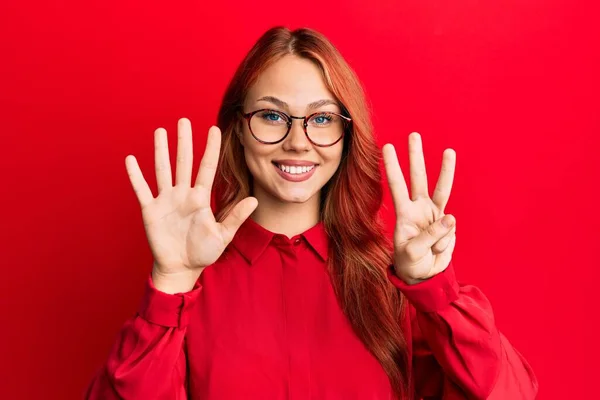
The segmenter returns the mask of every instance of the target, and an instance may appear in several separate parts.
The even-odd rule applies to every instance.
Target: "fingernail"
[[[453,217],[447,215],[442,218],[442,224],[445,228],[449,228],[453,226],[454,222],[454,218],[451,218]]]

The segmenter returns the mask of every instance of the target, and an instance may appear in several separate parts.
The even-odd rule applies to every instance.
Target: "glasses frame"
[[[277,144],[284,140],[288,135],[291,130],[293,119],[298,119],[303,120],[302,126],[306,137],[313,145],[320,147],[329,147],[334,145],[340,141],[344,136],[347,128],[347,124],[352,122],[352,119],[339,113],[328,111],[324,111],[316,112],[304,117],[290,115],[284,112],[278,110],[267,108],[263,108],[247,113],[240,112],[243,117],[247,122],[248,128],[254,139],[263,144]],[[308,121],[314,116],[320,114],[331,114],[342,118],[345,126],[340,137],[335,142],[326,145],[315,143],[310,137],[307,131]],[[270,111],[287,117],[287,130],[284,136],[280,140],[273,142],[269,142],[261,140],[253,133],[250,122],[252,117],[256,114],[265,111]]]

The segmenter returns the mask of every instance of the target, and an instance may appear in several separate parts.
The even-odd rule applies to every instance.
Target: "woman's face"
[[[302,124],[303,120],[293,119],[292,127],[284,140],[275,144],[263,144],[256,140],[252,135],[244,119],[241,138],[246,162],[254,180],[254,196],[259,198],[266,195],[284,202],[302,203],[314,197],[329,180],[338,168],[341,160],[344,139],[329,147],[320,147],[312,144],[306,136]],[[304,116],[322,111],[342,113],[334,97],[327,88],[320,69],[312,61],[292,55],[288,55],[276,62],[263,72],[249,91],[244,103],[244,113],[266,108],[281,111],[293,116]],[[291,161],[301,161],[310,163],[314,169],[300,174],[288,174],[281,170],[282,163],[285,170],[293,164]],[[266,116],[268,124],[280,118],[276,114]],[[295,172],[305,171],[295,167]]]

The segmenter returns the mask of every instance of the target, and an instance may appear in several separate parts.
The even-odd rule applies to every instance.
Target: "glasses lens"
[[[308,135],[313,142],[323,145],[328,145],[337,141],[343,135],[345,120],[340,116],[333,113],[319,113],[311,116],[307,122],[307,131]]]
[[[275,142],[283,138],[287,132],[289,120],[284,114],[271,110],[264,110],[253,115],[250,121],[250,128],[255,136],[262,141],[269,142]]]
[[[334,113],[324,112],[311,115],[307,122],[306,128],[308,135],[313,142],[319,145],[330,145],[340,139],[345,128],[345,121],[341,116]],[[286,135],[290,121],[286,115],[274,110],[265,110],[257,112],[253,115],[250,121],[250,127],[254,135],[260,140],[264,142],[278,142]]]

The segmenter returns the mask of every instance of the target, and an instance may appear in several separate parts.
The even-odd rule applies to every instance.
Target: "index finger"
[[[382,152],[383,151],[384,164],[388,182],[396,211],[398,211],[406,204],[410,201],[408,190],[393,144],[388,143],[383,146]]]
[[[196,181],[196,185],[199,185],[210,190],[212,187],[218,164],[221,141],[221,132],[219,128],[213,125],[209,130],[208,134],[206,147],[200,163],[200,166]]]

